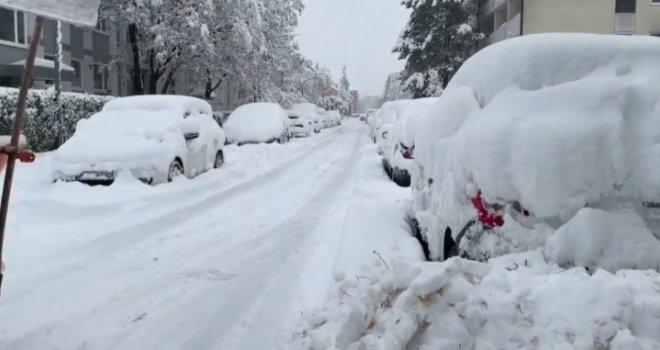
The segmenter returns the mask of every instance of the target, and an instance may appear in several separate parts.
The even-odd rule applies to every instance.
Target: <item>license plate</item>
[[[79,180],[106,180],[111,179],[113,178],[113,174],[112,172],[102,171],[87,171],[89,172],[84,172],[79,176]]]

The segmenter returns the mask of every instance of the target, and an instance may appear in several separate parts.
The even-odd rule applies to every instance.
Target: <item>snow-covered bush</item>
[[[478,218],[472,199],[481,191],[484,202],[504,204],[518,203],[531,213],[532,219],[522,228],[532,232],[541,225],[559,228],[585,207],[593,206],[606,197],[615,201],[660,202],[660,86],[656,83],[660,72],[660,46],[652,38],[578,34],[543,34],[511,39],[486,48],[469,59],[455,75],[430,115],[420,125],[416,134],[416,166],[414,185],[414,196],[416,216],[436,258],[443,259],[443,235],[449,226],[455,238],[468,222]],[[597,216],[590,216],[589,220],[581,220],[577,225],[588,231]],[[615,234],[618,239],[626,239],[631,236],[622,231]],[[606,266],[615,270],[618,266]]]
[[[64,134],[64,141],[74,133],[77,122],[82,119],[87,118],[101,110],[105,103],[113,97],[66,92],[61,94],[63,125],[61,125],[56,113],[56,103],[54,99],[55,93],[51,90],[30,90],[28,94],[26,112],[23,132],[26,136],[33,150],[41,152],[55,149],[58,145],[58,140],[60,129]],[[18,97],[18,90],[11,88],[0,88],[0,134],[10,134],[13,122],[13,117]]]

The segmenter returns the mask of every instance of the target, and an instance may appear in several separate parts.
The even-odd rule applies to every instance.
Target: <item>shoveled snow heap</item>
[[[234,143],[241,143],[250,142],[254,143],[274,141],[283,135],[288,119],[287,114],[283,108],[277,104],[273,103],[253,103],[241,106],[232,113],[224,125],[224,129],[227,134],[228,141]]]
[[[457,234],[475,214],[468,200],[479,188],[488,202],[519,202],[539,219],[557,218],[564,224],[584,208],[604,199],[650,201],[660,201],[660,85],[657,78],[660,74],[660,46],[654,38],[577,34],[545,34],[526,36],[505,41],[484,49],[467,61],[454,77],[429,116],[421,123],[416,134],[417,186],[415,196],[417,216],[428,231],[429,240],[435,240],[449,225]],[[581,234],[591,232],[583,220]],[[433,186],[423,185],[433,178]],[[621,232],[618,237],[631,236]]]
[[[301,349],[519,349],[581,349],[648,350],[660,348],[660,277],[656,271],[623,270],[614,274],[601,270],[590,276],[582,267],[564,270],[546,263],[540,253],[531,252],[494,259],[488,265],[455,258],[442,263],[394,262],[379,277],[369,276],[339,280],[331,304],[304,316],[296,348]]]

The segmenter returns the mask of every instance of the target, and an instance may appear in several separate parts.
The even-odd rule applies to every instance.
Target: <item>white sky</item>
[[[348,77],[351,83],[351,88],[359,90],[361,95],[381,95],[387,75],[403,69],[404,61],[398,61],[397,54],[390,53],[410,15],[399,0],[303,0],[306,7],[300,19],[297,39],[303,55],[332,70],[335,80],[339,80],[342,64],[348,67]]]

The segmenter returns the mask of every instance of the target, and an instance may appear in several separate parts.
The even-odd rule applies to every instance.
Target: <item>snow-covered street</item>
[[[333,280],[333,271],[347,221],[347,210],[362,192],[356,190],[356,184],[380,181],[391,193],[392,203],[399,201],[407,191],[392,186],[379,168],[378,159],[362,124],[348,123],[342,127],[284,145],[251,145],[226,149],[228,161],[225,168],[208,173],[195,180],[180,180],[168,185],[148,187],[128,177],[110,187],[90,187],[80,184],[50,184],[46,171],[49,156],[44,154],[36,164],[19,167],[10,220],[6,260],[8,267],[0,308],[0,349],[268,349],[289,333],[303,311],[324,301]],[[402,210],[397,210],[401,224],[393,229],[406,233]]]

